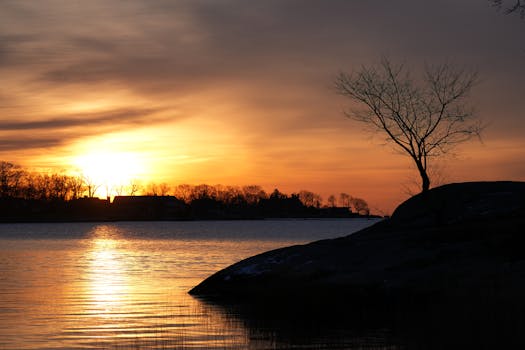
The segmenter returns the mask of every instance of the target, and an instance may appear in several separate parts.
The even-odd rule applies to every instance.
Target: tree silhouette
[[[18,195],[19,187],[24,172],[19,166],[9,162],[0,161],[0,197],[13,197]]]
[[[188,184],[180,184],[175,187],[174,191],[174,195],[178,198],[182,200],[186,203],[188,203],[191,201],[191,197],[193,186]]]
[[[162,196],[167,196],[171,190],[171,188],[167,183],[163,182],[164,183],[160,183],[158,186],[159,195]]]
[[[84,191],[84,184],[83,179],[79,176],[72,176],[68,178],[68,186],[71,192],[71,199],[76,199],[80,198]]]
[[[129,181],[128,192],[130,196],[134,196],[140,191],[142,187],[138,181],[134,179],[133,179]]]
[[[351,200],[352,198],[349,194],[345,193],[340,193],[339,198],[340,205],[343,207],[350,208],[351,204]]]
[[[313,192],[305,190],[301,190],[298,194],[300,201],[307,207],[313,207],[315,204],[315,195]]]
[[[267,193],[263,190],[261,186],[255,185],[254,185],[243,186],[242,191],[245,199],[247,203],[252,205],[256,204],[262,199],[264,199],[268,197]]]
[[[86,190],[88,198],[94,198],[97,191],[101,186],[101,184],[97,182],[96,181],[95,179],[87,175],[82,175],[82,179],[84,184],[84,189]]]
[[[359,70],[349,73],[342,72],[335,78],[335,86],[337,93],[358,102],[364,109],[350,111],[345,113],[347,117],[366,124],[373,130],[385,133],[388,141],[392,142],[414,161],[422,181],[421,186],[423,192],[429,190],[431,181],[427,172],[430,158],[445,155],[456,145],[479,135],[482,129],[481,123],[475,118],[471,109],[466,106],[465,100],[477,80],[477,73],[466,70],[456,69],[450,65],[427,66],[422,79],[418,81],[413,80],[409,71],[404,64],[392,64],[388,58],[383,58],[379,66],[364,66]]]
[[[328,205],[331,207],[336,207],[336,198],[333,194],[331,195],[327,198]]]
[[[361,215],[369,215],[370,212],[368,204],[364,199],[360,198],[352,198],[351,201],[354,208],[355,212]]]

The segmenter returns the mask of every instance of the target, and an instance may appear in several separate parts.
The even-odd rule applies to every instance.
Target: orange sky
[[[367,199],[374,212],[390,213],[418,178],[409,160],[384,142],[384,136],[368,134],[362,126],[343,117],[342,111],[350,105],[330,87],[339,70],[349,70],[378,60],[382,54],[406,62],[417,71],[426,62],[449,62],[477,68],[482,79],[470,98],[480,118],[489,124],[481,143],[476,141],[462,146],[454,156],[439,163],[438,182],[478,180],[525,180],[525,98],[525,45],[520,42],[525,24],[518,16],[507,16],[480,0],[431,4],[406,0],[394,5],[390,2],[293,0],[250,2],[235,0],[213,1],[128,1],[124,2],[43,0],[36,2],[0,1],[0,158],[31,168],[91,172],[125,181],[129,177],[155,182],[235,185],[260,184],[270,191],[276,187],[287,193],[308,189],[326,196],[345,192]]]

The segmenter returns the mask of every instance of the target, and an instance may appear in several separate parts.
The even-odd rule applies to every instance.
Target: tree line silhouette
[[[363,199],[354,197],[346,193],[340,193],[337,197],[331,194],[325,204],[320,195],[305,189],[289,195],[278,190],[268,193],[259,185],[237,186],[210,185],[204,184],[197,185],[181,184],[173,187],[165,183],[152,183],[142,186],[136,181],[110,188],[106,185],[97,183],[90,178],[82,175],[74,176],[61,173],[52,173],[32,172],[10,162],[0,161],[0,221],[66,221],[99,220],[128,220],[231,219],[352,217],[369,216],[370,212],[367,202]],[[114,196],[113,203],[109,197],[102,199],[96,198],[96,192],[102,188]]]

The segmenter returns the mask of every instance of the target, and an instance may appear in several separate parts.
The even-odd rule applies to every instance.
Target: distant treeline
[[[259,185],[244,186],[202,185],[192,185],[184,184],[171,187],[165,183],[159,184],[151,183],[143,187],[134,182],[111,190],[115,195],[113,202],[95,198],[96,191],[102,186],[85,177],[53,173],[30,172],[12,163],[0,161],[0,220],[7,221],[133,220],[224,219],[293,218],[352,217],[369,216],[369,208],[365,200],[342,193],[337,198],[332,194],[324,205],[320,195],[306,190],[288,195],[276,189],[269,194]],[[110,194],[110,189],[105,190]]]

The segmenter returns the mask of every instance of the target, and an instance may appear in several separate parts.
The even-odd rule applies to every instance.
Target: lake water
[[[279,349],[299,347],[326,348],[352,347],[386,348],[381,331],[362,336],[343,329],[328,329],[324,337],[310,339],[303,334],[284,341],[275,337],[276,329],[253,329],[241,318],[218,307],[189,296],[187,291],[214,272],[246,257],[279,247],[346,235],[372,224],[375,220],[355,219],[331,220],[276,220],[252,221],[162,222],[76,223],[30,224],[0,224],[0,349]]]

